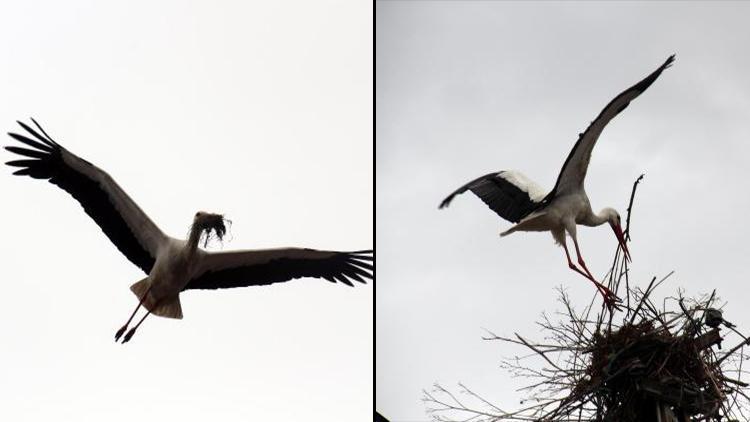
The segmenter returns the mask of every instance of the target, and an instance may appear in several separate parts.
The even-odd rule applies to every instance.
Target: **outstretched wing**
[[[6,150],[24,157],[24,159],[7,162],[7,166],[20,167],[13,175],[28,176],[37,179],[45,179],[69,193],[83,206],[85,212],[96,222],[111,241],[128,259],[147,273],[151,272],[159,246],[167,238],[161,231],[137,205],[117,184],[108,174],[87,161],[68,151],[57,143],[32,119],[34,124],[44,136],[22,122],[18,122],[35,140],[23,135],[8,133],[11,137],[29,147],[7,146]]]
[[[373,251],[339,252],[297,248],[280,248],[278,249],[234,251],[230,252],[206,253],[198,264],[195,277],[189,281],[184,289],[215,289],[267,285],[303,277],[322,278],[334,283],[339,282],[352,286],[352,280],[365,284],[367,279],[372,279],[373,265]]]
[[[480,177],[462,186],[443,200],[439,206],[440,209],[447,207],[455,196],[470,190],[484,202],[494,211],[503,218],[511,222],[516,223],[529,214],[542,206],[546,191],[518,171],[502,171],[491,173]]]
[[[549,194],[550,198],[554,196],[573,192],[582,188],[593,148],[605,126],[618,114],[628,106],[630,102],[646,90],[674,60],[673,54],[658,68],[644,79],[615,97],[600,113],[597,117],[581,135],[566,159],[553,189]]]

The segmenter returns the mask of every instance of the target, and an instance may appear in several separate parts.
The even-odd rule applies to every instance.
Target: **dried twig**
[[[629,204],[627,209],[626,228],[624,233],[626,238],[628,242],[631,240],[630,235],[630,221],[632,208],[635,194],[637,186],[644,176],[642,173],[636,180],[633,185],[630,198]]]

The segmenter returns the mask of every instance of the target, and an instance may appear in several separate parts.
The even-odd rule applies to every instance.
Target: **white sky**
[[[21,130],[14,121],[34,116],[59,143],[109,172],[167,234],[183,238],[197,209],[224,213],[235,222],[224,249],[297,246],[339,250],[367,249],[373,247],[372,134],[372,4],[340,0],[307,2],[173,1],[100,2],[94,1],[3,2],[0,6],[0,96],[0,119],[4,132]],[[4,288],[0,300],[0,419],[13,421],[88,420],[365,421],[372,415],[372,284],[351,288],[312,278],[266,287],[182,294],[183,321],[149,317],[128,345],[115,344],[112,337],[138,303],[128,287],[144,275],[124,257],[69,195],[49,183],[10,176],[11,169],[4,166],[0,186],[3,197],[0,220],[4,222],[0,274]],[[15,158],[4,150],[3,162]]]
[[[544,2],[378,2],[376,8],[376,233],[379,283],[376,295],[376,408],[393,421],[426,421],[421,391],[438,382],[456,392],[459,381],[494,402],[512,409],[523,396],[514,390],[524,384],[499,368],[500,358],[522,353],[522,349],[481,340],[483,326],[502,336],[516,332],[539,337],[535,323],[542,312],[558,309],[554,287],[563,285],[581,307],[594,295],[593,285],[568,269],[562,249],[555,246],[549,234],[516,234],[500,240],[498,233],[510,226],[470,193],[457,198],[448,210],[437,211],[438,202],[463,183],[494,170],[517,169],[549,189],[577,136],[613,97],[657,68],[671,53],[677,53],[675,64],[606,128],[593,154],[586,186],[595,211],[612,205],[624,215],[632,184],[639,173],[647,173],[637,195],[632,224],[633,279],[642,284],[676,269],[676,274],[660,293],[675,294],[678,287],[693,295],[717,288],[720,296],[730,301],[725,316],[742,327],[750,327],[750,316],[743,301],[747,296],[747,213],[750,203],[746,188],[750,172],[750,32],[748,3]],[[582,251],[595,275],[605,273],[617,242],[607,226],[578,230]]]

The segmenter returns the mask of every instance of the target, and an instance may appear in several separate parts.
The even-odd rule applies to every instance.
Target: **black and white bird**
[[[462,186],[442,201],[438,208],[446,208],[456,195],[471,191],[501,217],[516,224],[499,235],[504,236],[517,231],[550,231],[556,242],[564,248],[569,267],[594,283],[608,305],[612,305],[617,298],[607,287],[597,281],[590,273],[581,254],[576,232],[576,225],[598,226],[609,222],[628,261],[630,256],[621,226],[621,219],[617,210],[607,207],[597,214],[593,212],[584,187],[584,182],[592,151],[604,127],[634,99],[646,90],[674,60],[673,54],[657,69],[645,78],[615,97],[579,137],[564,163],[553,189],[548,192],[519,172],[515,171],[502,171],[489,173]],[[572,262],[566,243],[565,232],[572,238],[581,270]]]
[[[215,289],[267,285],[304,277],[319,278],[352,286],[354,281],[364,283],[373,277],[373,250],[365,250],[350,252],[325,251],[300,248],[288,248],[208,252],[199,247],[200,240],[205,240],[204,247],[212,236],[222,238],[226,231],[225,219],[222,215],[200,212],[195,214],[188,239],[184,241],[165,235],[114,180],[110,175],[59,145],[32,119],[38,131],[21,122],[17,122],[35,139],[12,132],[8,135],[27,146],[6,146],[6,150],[25,157],[5,164],[21,168],[12,174],[46,180],[66,191],[77,200],[119,250],[148,276],[130,286],[140,301],[128,320],[116,333],[115,340],[119,340],[142,305],[148,311],[123,339],[126,343],[149,314],[170,318],[182,319],[179,292],[191,289]]]

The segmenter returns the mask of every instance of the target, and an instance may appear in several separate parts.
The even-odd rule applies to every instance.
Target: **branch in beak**
[[[631,262],[631,259],[627,245],[621,226],[618,224],[610,224],[619,242],[619,246],[621,247],[628,262]]]

